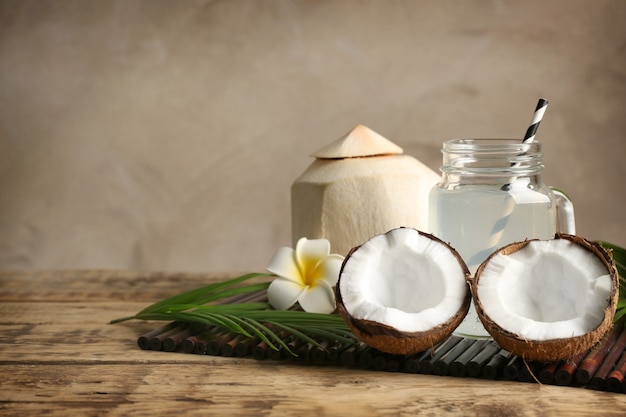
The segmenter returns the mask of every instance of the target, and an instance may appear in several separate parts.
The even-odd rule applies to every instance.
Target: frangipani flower
[[[295,249],[284,247],[278,249],[266,269],[277,276],[270,285],[267,291],[269,303],[276,309],[283,310],[287,309],[298,302],[304,311],[316,313],[331,313],[335,308],[335,295],[332,287],[337,283],[342,262],[343,256],[335,254],[330,254],[330,242],[325,239],[314,239],[300,238]]]

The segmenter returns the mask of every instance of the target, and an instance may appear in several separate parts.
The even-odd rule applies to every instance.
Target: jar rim
[[[443,155],[443,163],[439,169],[444,173],[464,175],[502,175],[510,173],[517,175],[527,175],[539,173],[543,170],[541,145],[539,141],[525,143],[518,139],[479,138],[477,139],[455,139],[444,142],[441,151]]]
[[[458,138],[446,140],[444,143],[448,143],[469,144],[487,144],[487,145],[500,143],[501,144],[520,144],[525,142],[521,139],[515,138],[493,137],[479,137],[477,138]],[[531,142],[526,143],[540,143],[540,140],[534,140]]]
[[[537,140],[525,143],[521,139],[501,138],[467,138],[465,139],[455,139],[444,141],[442,148],[442,152],[447,153],[487,152],[489,153],[494,152],[498,153],[500,152],[518,154],[522,153],[527,154],[541,153],[542,143]]]
[[[508,138],[460,138],[458,139],[453,139],[443,142],[444,147],[485,147],[489,148],[494,147],[502,147],[506,148],[513,147],[537,145],[540,148],[542,143],[538,140],[534,140],[531,142],[524,142],[520,139]]]

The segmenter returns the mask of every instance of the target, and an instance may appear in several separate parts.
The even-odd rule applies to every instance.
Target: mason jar
[[[502,246],[527,239],[552,239],[556,232],[575,234],[575,223],[572,203],[564,194],[544,184],[542,180],[543,164],[542,144],[538,141],[524,143],[518,139],[458,139],[444,142],[442,149],[443,161],[440,170],[442,174],[440,182],[433,187],[429,195],[429,231],[456,249],[463,258],[472,274],[489,255]],[[456,330],[456,334],[468,337],[489,337],[472,306],[464,321]]]

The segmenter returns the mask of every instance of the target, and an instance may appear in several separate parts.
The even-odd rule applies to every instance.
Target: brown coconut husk
[[[527,360],[550,361],[571,357],[589,349],[601,340],[612,328],[619,294],[619,282],[617,270],[613,259],[609,252],[597,243],[589,241],[581,237],[567,234],[556,234],[554,239],[566,239],[582,247],[599,258],[607,270],[611,278],[611,291],[606,304],[603,308],[603,319],[597,327],[582,335],[570,338],[563,338],[540,341],[524,339],[500,326],[490,317],[486,313],[477,294],[481,273],[492,258],[498,254],[509,255],[525,248],[532,240],[510,244],[491,254],[478,268],[472,281],[471,285],[474,302],[478,315],[485,328],[500,346],[510,352]]]
[[[456,257],[463,269],[468,287],[467,295],[458,311],[444,323],[426,331],[420,332],[404,332],[386,324],[368,320],[354,318],[346,308],[343,302],[340,285],[342,275],[340,272],[340,277],[335,289],[336,293],[337,311],[344,319],[356,337],[363,342],[372,347],[386,353],[407,355],[420,352],[430,348],[448,338],[463,320],[469,310],[471,299],[471,293],[469,289],[469,271],[465,263],[456,250],[433,235],[415,230],[420,234],[435,240],[448,247]],[[351,249],[343,262],[341,272],[353,253],[359,249],[361,245]]]

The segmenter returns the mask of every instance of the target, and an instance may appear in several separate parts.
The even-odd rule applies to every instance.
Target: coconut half
[[[511,244],[495,252],[479,266],[472,283],[472,291],[477,312],[484,326],[501,347],[528,360],[555,360],[573,356],[590,348],[602,338],[612,327],[618,296],[618,274],[610,254],[600,245],[572,235],[557,234],[553,240],[533,240]]]
[[[349,252],[342,265],[336,292],[338,311],[359,339],[380,351],[396,354],[409,354],[422,351],[447,338],[467,314],[471,298],[468,281],[470,272],[461,257],[452,247],[435,237],[412,228],[403,227],[375,236]]]

